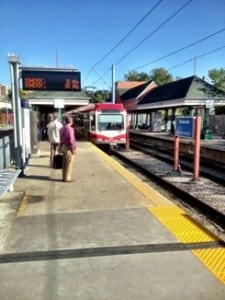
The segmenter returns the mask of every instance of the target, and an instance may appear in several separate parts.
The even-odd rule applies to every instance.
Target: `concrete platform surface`
[[[7,226],[0,255],[0,299],[48,299],[88,299],[92,300],[109,299],[159,300],[164,299],[225,300],[225,285],[221,282],[187,249],[145,208],[152,205],[151,200],[111,166],[100,152],[95,150],[93,145],[87,142],[78,142],[78,150],[75,158],[74,169],[74,183],[65,183],[61,181],[61,170],[54,170],[49,167],[49,145],[43,142],[41,156],[32,156],[25,171],[26,176],[17,179],[14,186],[15,190],[14,196],[8,199],[12,201],[15,214],[7,218]]]

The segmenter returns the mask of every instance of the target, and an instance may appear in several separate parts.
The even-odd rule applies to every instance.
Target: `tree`
[[[20,98],[25,99],[27,99],[32,92],[33,91],[27,91],[20,89],[19,90],[19,94]],[[12,91],[13,90],[9,89],[7,97],[8,99],[8,101],[12,101]]]
[[[132,81],[148,81],[153,80],[160,85],[161,85],[172,82],[173,81],[173,77],[172,76],[166,69],[162,68],[155,68],[148,74],[144,72],[142,72],[138,73],[138,72],[134,70],[129,72],[129,73],[124,75],[125,80]]]
[[[149,81],[149,76],[148,74],[144,72],[138,73],[138,72],[134,70],[132,71],[131,71],[127,74],[124,75],[125,80],[130,81]]]
[[[212,69],[208,71],[208,75],[212,81],[213,85],[217,88],[223,91],[225,91],[225,69],[223,68],[218,69],[214,68],[215,69]]]
[[[110,100],[111,94],[109,91],[105,90],[99,90],[95,92],[91,95],[90,100],[91,103],[106,102]]]
[[[154,80],[157,84],[161,85],[172,82],[173,81],[173,77],[172,76],[166,69],[162,68],[156,68],[152,70],[150,74],[150,80]]]
[[[27,99],[32,92],[33,91],[28,91],[20,89],[19,92],[20,98],[25,99]]]
[[[208,75],[212,81],[213,85],[220,90],[225,92],[225,69],[222,68],[218,69],[215,68],[208,71]],[[217,106],[219,107],[215,107],[215,113],[219,115],[221,114],[225,114],[225,107],[223,106]]]

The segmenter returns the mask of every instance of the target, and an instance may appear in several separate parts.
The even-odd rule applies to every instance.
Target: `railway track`
[[[171,160],[166,160],[167,154],[163,153],[161,155],[157,154],[158,157],[149,153],[146,148],[141,150],[139,145],[139,149],[121,150],[112,150],[112,155],[114,155],[122,161],[137,170],[155,183],[161,190],[162,188],[172,194],[176,201],[178,200],[195,214],[201,215],[201,219],[204,223],[206,222],[213,227],[217,234],[222,235],[223,241],[225,238],[225,192],[224,181],[220,181],[223,174],[219,171],[214,169],[211,173],[212,178],[208,169],[208,176],[201,175],[199,181],[193,181],[193,174],[183,166],[179,171],[173,171],[173,164]],[[213,176],[215,180],[212,179]]]
[[[200,171],[200,175],[210,179],[216,182],[225,186],[225,166],[214,161],[201,158],[201,162],[200,163],[201,167]],[[147,144],[142,144],[136,141],[131,141],[131,145],[132,149],[135,149],[147,154],[148,154],[166,162],[173,165],[174,159],[173,155],[173,151],[170,150],[160,149],[151,145],[151,146]],[[181,153],[179,157],[179,163],[181,172],[182,172],[182,168],[186,168],[185,169],[190,171],[191,173],[193,170],[193,162],[194,160],[193,155]]]

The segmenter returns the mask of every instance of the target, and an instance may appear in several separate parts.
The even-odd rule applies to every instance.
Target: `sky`
[[[45,67],[76,68],[81,71],[81,87],[96,90],[102,89],[110,90],[112,86],[112,80],[117,81],[124,80],[124,75],[131,71],[150,73],[154,68],[164,68],[175,78],[183,78],[195,75],[203,77],[210,82],[208,70],[225,68],[225,0],[94,0],[41,0],[37,1],[29,0],[0,0],[0,34],[1,38],[0,53],[0,84],[5,84],[11,87],[9,66],[7,56],[12,53],[18,56],[21,62],[21,67]]]

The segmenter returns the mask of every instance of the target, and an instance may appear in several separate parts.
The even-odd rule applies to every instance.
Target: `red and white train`
[[[95,144],[102,145],[107,145],[111,146],[124,145],[126,144],[127,136],[127,114],[123,104],[103,103],[97,103],[91,104],[81,107],[66,113],[72,116],[74,120],[74,124],[76,132],[79,137],[83,137],[91,141]]]

